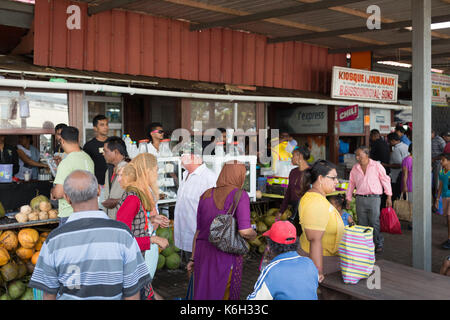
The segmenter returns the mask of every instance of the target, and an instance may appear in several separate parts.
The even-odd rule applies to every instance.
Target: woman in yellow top
[[[339,213],[326,198],[327,194],[334,192],[338,181],[337,173],[335,165],[330,162],[323,160],[319,160],[313,164],[311,168],[305,171],[306,173],[305,178],[309,178],[312,185],[311,189],[301,198],[299,206],[300,218],[300,222],[303,232],[300,238],[300,243],[299,254],[303,256],[309,256],[313,261],[319,272],[319,282],[322,282],[325,274],[333,273],[340,270],[338,250],[339,244],[344,231],[344,225],[341,217]]]

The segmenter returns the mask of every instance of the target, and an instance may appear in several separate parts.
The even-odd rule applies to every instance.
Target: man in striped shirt
[[[140,290],[151,281],[149,273],[137,243],[126,224],[111,219],[103,212],[98,210],[98,197],[100,190],[95,176],[91,172],[78,170],[70,174],[64,181],[64,197],[73,208],[74,212],[65,223],[51,232],[43,245],[30,282],[29,286],[43,291],[45,300],[93,299],[114,300],[118,299],[135,300],[140,299]]]

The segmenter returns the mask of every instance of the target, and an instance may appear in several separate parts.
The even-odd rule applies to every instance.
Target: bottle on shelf
[[[222,141],[220,141],[216,143],[215,148],[215,156],[223,157],[225,155],[224,146],[225,143]]]
[[[163,157],[171,157],[172,155],[172,153],[170,149],[170,139],[163,139],[162,141],[161,139],[160,152],[160,156]]]
[[[139,140],[139,146],[138,150],[139,154],[144,153],[148,153],[148,149],[147,145],[149,141],[148,139],[142,139],[144,140]]]
[[[130,152],[129,155],[131,159],[135,158],[139,153],[137,146],[136,141],[133,141],[130,148]]]

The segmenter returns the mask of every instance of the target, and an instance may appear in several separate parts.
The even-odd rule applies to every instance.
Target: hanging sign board
[[[394,74],[383,73],[363,70],[340,67],[335,66],[333,69],[332,82],[331,97],[338,99],[346,99],[367,101],[391,103],[397,102],[398,82],[398,75]]]
[[[445,107],[450,106],[450,76],[436,73],[431,73],[432,91],[432,106],[438,106]]]
[[[278,127],[285,127],[290,133],[305,134],[327,133],[328,129],[328,107],[323,105],[308,106],[293,108],[280,108],[278,114],[279,120]]]
[[[339,122],[343,122],[355,120],[357,117],[358,119],[358,109],[359,111],[358,105],[355,105],[347,107],[339,108],[337,112],[337,121]]]

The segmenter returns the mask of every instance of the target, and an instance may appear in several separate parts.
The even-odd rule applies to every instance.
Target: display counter
[[[34,198],[38,194],[46,196],[48,198],[50,198],[50,191],[53,185],[51,181],[31,181],[27,182],[23,182],[15,183],[17,182],[7,183],[0,183],[0,201],[3,205],[6,212],[11,212],[18,211],[21,206],[29,204],[30,200]]]

